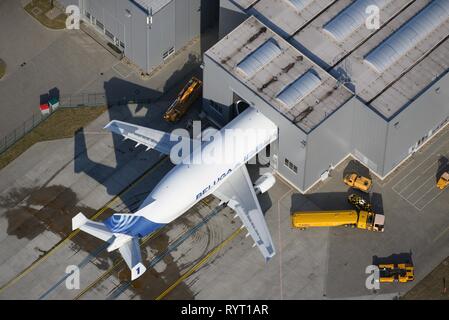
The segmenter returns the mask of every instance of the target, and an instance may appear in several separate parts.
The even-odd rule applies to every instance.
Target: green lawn
[[[408,292],[401,299],[410,300],[449,300],[449,257],[448,257],[434,269],[434,270],[418,283]]]
[[[59,15],[54,19],[49,19],[45,14],[52,9],[51,0],[33,0],[27,5],[23,8],[32,16],[45,26],[52,29],[63,29],[66,27],[66,23],[67,15],[63,13]]]
[[[62,108],[57,110],[48,118],[18,141],[10,148],[7,151],[0,155],[0,170],[18,157],[37,142],[73,137],[76,131],[82,128],[102,114],[108,108],[104,107],[81,107],[79,108]]]

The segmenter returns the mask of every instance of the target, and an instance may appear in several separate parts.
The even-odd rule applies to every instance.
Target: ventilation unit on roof
[[[420,42],[422,41],[445,22],[449,17],[449,0],[435,0],[419,13],[405,24],[365,57],[365,62],[373,68],[378,73],[383,73],[405,55]]]
[[[277,95],[277,99],[287,108],[290,109],[292,108],[313,91],[321,84],[321,79],[313,72],[310,70],[304,74],[292,83],[286,87],[283,91]]]
[[[342,42],[348,38],[348,37],[365,24],[365,22],[368,17],[366,10],[370,5],[375,5],[381,10],[389,4],[393,0],[355,0],[351,5],[347,7],[342,11],[334,18],[323,27],[323,30],[329,34],[332,38],[338,42]]]
[[[250,78],[253,76],[261,69],[269,63],[279,55],[280,55],[282,51],[274,41],[273,39],[269,39],[269,40],[255,50],[243,59],[237,66],[237,70],[243,74],[246,78]]]
[[[313,2],[315,0],[286,0],[289,4],[293,6],[297,12],[301,12],[303,10]]]

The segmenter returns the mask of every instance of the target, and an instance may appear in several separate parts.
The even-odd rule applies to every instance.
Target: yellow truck
[[[359,175],[356,173],[350,173],[345,176],[343,182],[347,185],[353,188],[360,190],[364,192],[368,192],[372,185],[372,180],[369,178]]]
[[[414,280],[414,265],[407,263],[403,263],[399,264],[378,264],[379,272],[379,282],[384,283],[388,283],[397,282],[404,283],[409,282]]]
[[[171,122],[175,122],[179,121],[184,114],[188,111],[191,106],[198,98],[201,94],[202,90],[202,81],[194,77],[193,77],[179,93],[177,98],[166,111],[163,117],[166,121]]]
[[[334,227],[341,226],[354,227],[371,231],[382,232],[384,231],[384,215],[376,215],[375,213],[362,210],[359,211],[355,210],[336,210],[334,211],[319,211],[295,212],[292,216],[292,224],[294,228],[302,229],[302,230],[313,227]]]
[[[384,215],[374,213],[370,204],[359,196],[352,193],[348,198],[348,201],[356,207],[356,210],[343,210],[321,211],[302,211],[293,213],[292,218],[292,224],[294,228],[302,229],[302,230],[313,227],[335,227],[340,226],[355,227],[366,230],[380,232],[384,232],[384,224],[385,220]]]
[[[440,177],[437,183],[437,187],[442,190],[446,188],[449,184],[449,172],[444,172]]]

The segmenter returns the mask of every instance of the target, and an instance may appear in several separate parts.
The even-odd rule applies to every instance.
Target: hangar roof
[[[306,132],[309,132],[324,120],[353,96],[349,89],[342,85],[333,77],[295,48],[275,32],[268,28],[256,18],[252,16],[210,49],[205,54],[224,68],[277,110]]]
[[[336,0],[260,0],[255,4],[246,12],[255,16],[262,22],[285,38],[292,35],[327,7]]]
[[[392,118],[419,95],[436,79],[449,70],[449,15],[440,9],[441,5],[449,6],[449,0],[422,0],[415,2],[408,6],[393,19],[335,66],[331,72],[337,77],[340,75],[348,80],[354,88],[357,95],[387,119]],[[429,10],[434,10],[435,3],[439,3],[437,16],[443,17],[438,21],[434,16],[435,27],[431,23],[428,31],[418,26],[424,23],[422,19],[427,17]],[[417,33],[411,38],[407,36],[411,33]],[[415,26],[418,31],[414,31],[410,26]],[[435,12],[431,11],[429,15],[433,16]]]
[[[246,12],[255,16],[266,25],[343,83],[386,119],[393,117],[416,98],[432,83],[449,70],[449,15],[449,0],[299,0],[295,9],[295,1],[287,0],[232,0],[238,3],[246,3]],[[375,30],[366,28],[361,11],[369,5],[377,5],[380,10],[380,29]]]
[[[432,32],[434,32],[444,24],[449,18],[449,1],[434,2],[426,7],[415,16],[397,30],[387,39],[365,57],[365,61],[379,73],[384,72],[396,63],[422,41],[429,37]]]
[[[360,46],[378,30],[371,30],[365,27],[365,20],[360,24],[360,17],[361,9],[367,5],[378,3],[378,0],[360,0],[356,1],[348,0],[340,0],[324,11],[304,28],[295,34],[290,41],[295,46],[305,48],[316,56],[316,61],[325,68],[330,68],[334,66],[347,55]],[[413,1],[411,0],[383,0],[380,10],[381,24],[381,28],[396,15]],[[360,2],[363,6],[358,5]]]

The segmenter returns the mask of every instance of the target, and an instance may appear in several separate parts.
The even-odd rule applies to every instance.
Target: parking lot
[[[87,34],[80,30],[51,30],[46,28],[26,13],[22,6],[22,1],[4,0],[0,2],[0,19],[1,23],[0,34],[0,57],[7,63],[7,74],[0,82],[0,108],[4,116],[0,117],[0,139],[16,129],[21,129],[23,122],[31,118],[34,113],[39,113],[39,103],[51,91],[60,95],[106,94],[108,101],[114,101],[118,99],[133,100],[134,98],[149,99],[160,96],[162,92],[175,85],[183,75],[197,67],[199,63],[200,47],[199,41],[190,45],[189,50],[179,50],[180,59],[174,58],[155,75],[149,79],[142,79],[136,69],[117,59]]]
[[[429,150],[428,156],[423,159],[419,158],[413,165],[407,167],[407,173],[393,185],[392,189],[406,201],[411,205],[415,207],[418,211],[422,211],[425,207],[435,200],[444,192],[434,187],[444,168],[447,170],[449,154],[448,150],[449,142],[448,135],[446,134],[441,137],[444,142],[436,147]]]
[[[238,232],[241,222],[227,209],[211,216],[217,201],[199,205],[171,225],[156,238],[142,244],[146,266],[150,266],[146,275],[133,285],[125,286],[127,279],[126,268],[122,266],[104,276],[119,257],[102,252],[103,244],[87,235],[70,239],[53,256],[18,280],[18,275],[35,261],[52,250],[57,243],[69,235],[71,218],[82,210],[88,215],[97,212],[132,212],[142,199],[170,168],[156,152],[147,152],[101,130],[110,119],[118,119],[169,131],[172,127],[161,120],[161,115],[177,93],[178,87],[150,104],[125,106],[113,109],[72,138],[37,144],[0,173],[0,286],[16,279],[5,291],[0,292],[0,298],[57,299],[85,298],[116,299],[192,298],[197,299],[335,299],[342,298],[391,299],[405,293],[449,255],[449,190],[441,191],[435,187],[437,177],[449,159],[449,127],[444,129],[383,181],[374,177],[374,187],[367,196],[377,212],[385,214],[385,233],[344,228],[297,230],[291,227],[291,214],[296,211],[350,209],[346,198],[352,191],[341,181],[346,171],[355,165],[354,159],[348,159],[332,171],[329,179],[315,186],[307,195],[301,195],[279,176],[275,186],[259,199],[277,250],[276,256],[267,264],[244,232]],[[9,46],[0,46],[0,55],[8,64],[8,73],[0,87],[2,111],[9,116],[0,119],[0,137],[15,127],[35,110],[41,94],[57,87],[61,94],[104,91],[112,99],[133,95],[158,97],[169,83],[181,85],[181,81],[198,62],[193,58],[168,66],[147,82],[142,82],[132,69],[118,61],[84,33],[46,30],[24,12],[17,1],[5,0],[0,3],[1,39],[8,39]],[[411,259],[415,266],[416,282],[405,284],[385,284],[375,291],[366,288],[366,267],[378,261],[397,261]],[[82,266],[82,289],[68,292],[64,285],[65,269],[69,263]],[[253,180],[268,169],[248,166]],[[121,192],[129,187],[133,191],[125,197]],[[197,118],[199,103],[190,117]],[[134,185],[133,181],[143,175],[143,179]],[[161,161],[161,165],[145,172]],[[179,126],[186,126],[186,118]]]

